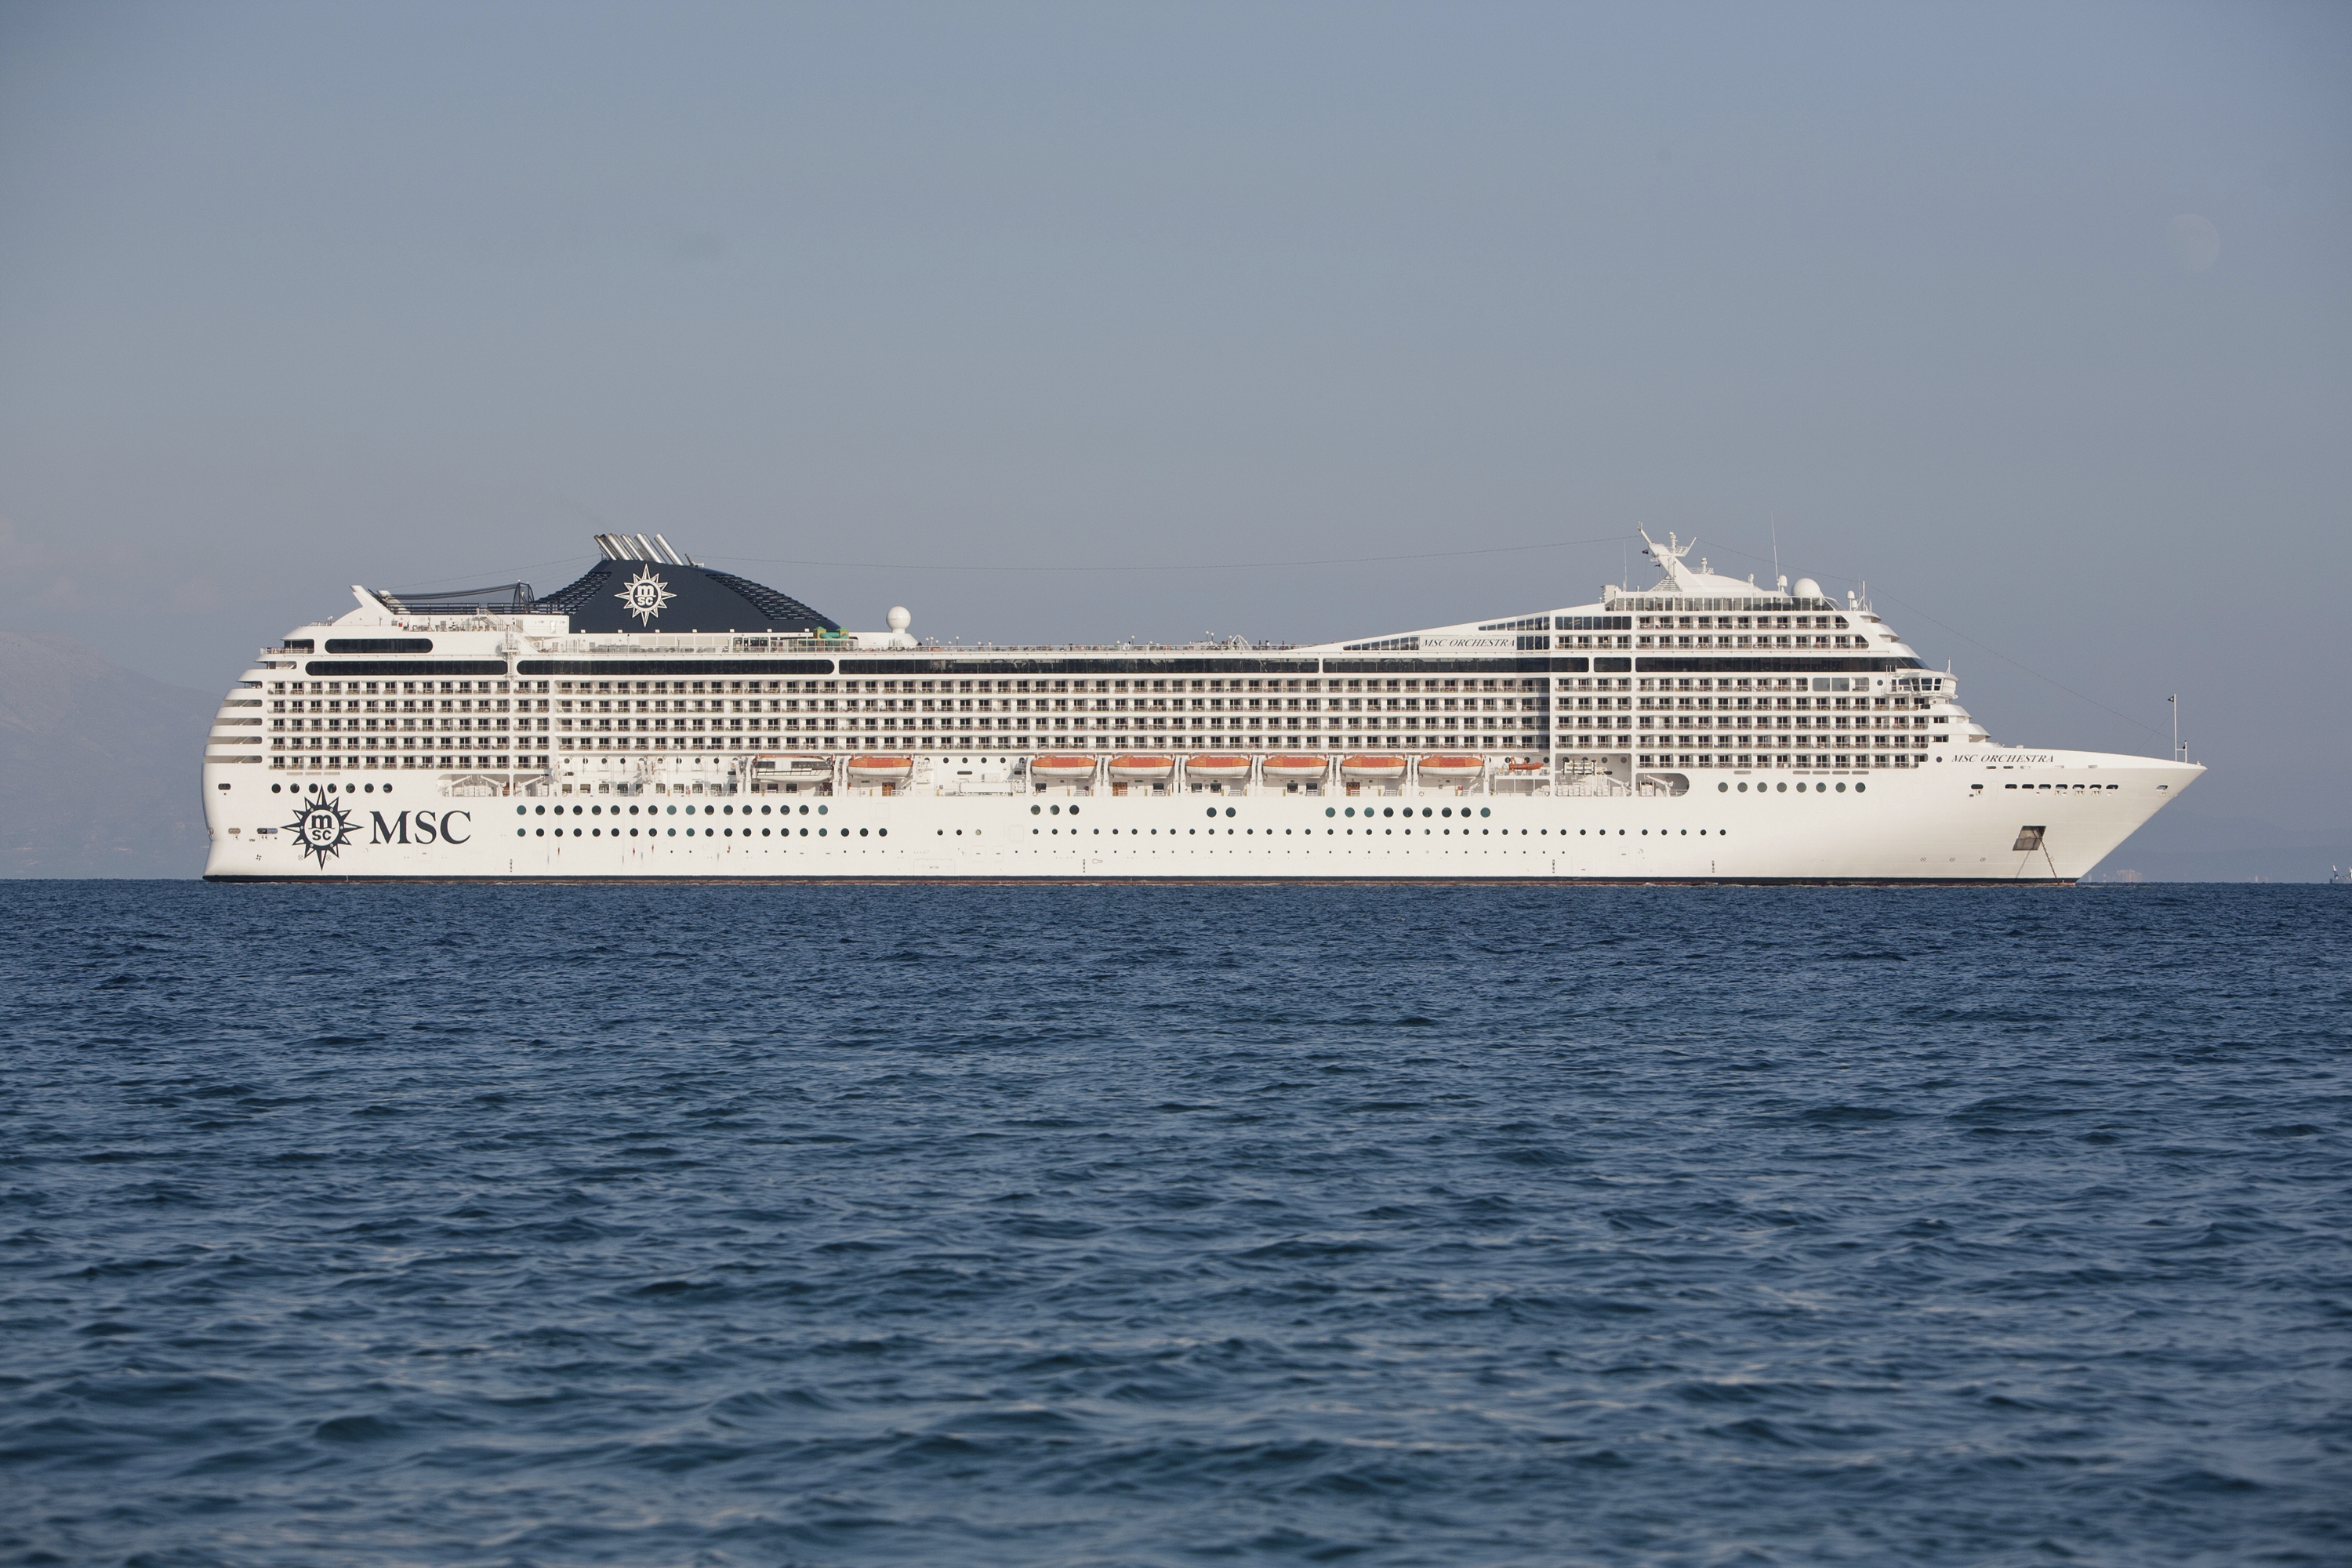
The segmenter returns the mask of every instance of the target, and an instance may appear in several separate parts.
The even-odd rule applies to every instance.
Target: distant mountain
[[[2343,829],[2295,829],[2256,818],[2205,815],[2193,790],[2182,802],[2163,810],[2106,858],[2088,879],[2095,881],[2231,881],[2324,882],[2334,866],[2352,866],[2352,833]]]
[[[201,874],[207,846],[200,799],[200,767],[205,736],[222,695],[171,686],[114,665],[92,648],[59,634],[0,631],[0,877],[187,878]]]

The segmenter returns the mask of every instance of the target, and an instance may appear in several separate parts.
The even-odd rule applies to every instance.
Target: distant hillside
[[[2089,879],[2095,881],[2242,881],[2323,882],[2333,867],[2352,866],[2352,836],[2342,829],[2290,829],[2263,819],[2206,815],[2199,795],[2192,790],[2179,804],[2165,809],[2106,858]]]
[[[0,631],[0,877],[186,878],[201,874],[206,846],[199,795],[203,742],[221,696],[164,684],[114,665],[94,650],[62,635]]]

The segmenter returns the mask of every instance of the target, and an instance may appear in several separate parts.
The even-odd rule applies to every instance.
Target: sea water
[[[0,903],[0,1563],[78,1564],[2343,1563],[2352,1551],[2352,1146],[2347,1140],[2352,892],[2314,887],[1930,890],[1418,887],[282,887],[16,882]]]

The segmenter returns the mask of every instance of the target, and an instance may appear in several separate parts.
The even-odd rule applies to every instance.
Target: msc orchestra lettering
[[[2074,882],[2203,772],[2182,759],[1998,746],[1939,671],[1856,592],[1832,597],[1810,577],[1762,585],[1689,565],[1690,544],[1643,538],[1657,583],[1604,587],[1596,601],[1310,645],[943,647],[919,639],[900,607],[876,631],[854,631],[782,592],[687,558],[661,536],[604,534],[578,578],[545,595],[520,583],[436,595],[354,588],[355,607],[264,647],[224,699],[201,771],[214,879],[592,879],[1971,882]]]

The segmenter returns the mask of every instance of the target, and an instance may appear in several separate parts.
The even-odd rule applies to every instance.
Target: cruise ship
[[[1378,880],[1862,884],[2075,882],[2202,773],[2186,760],[1998,744],[1961,704],[1954,675],[1930,666],[1860,593],[1829,595],[1810,577],[1762,585],[1688,564],[1693,545],[1642,534],[1654,584],[1605,587],[1596,602],[1318,645],[942,647],[918,639],[902,607],[877,632],[853,631],[785,594],[688,557],[659,534],[598,534],[599,559],[571,584],[542,597],[523,584],[436,595],[353,588],[354,608],[264,647],[225,699],[202,760],[211,880],[618,879],[914,880]]]

